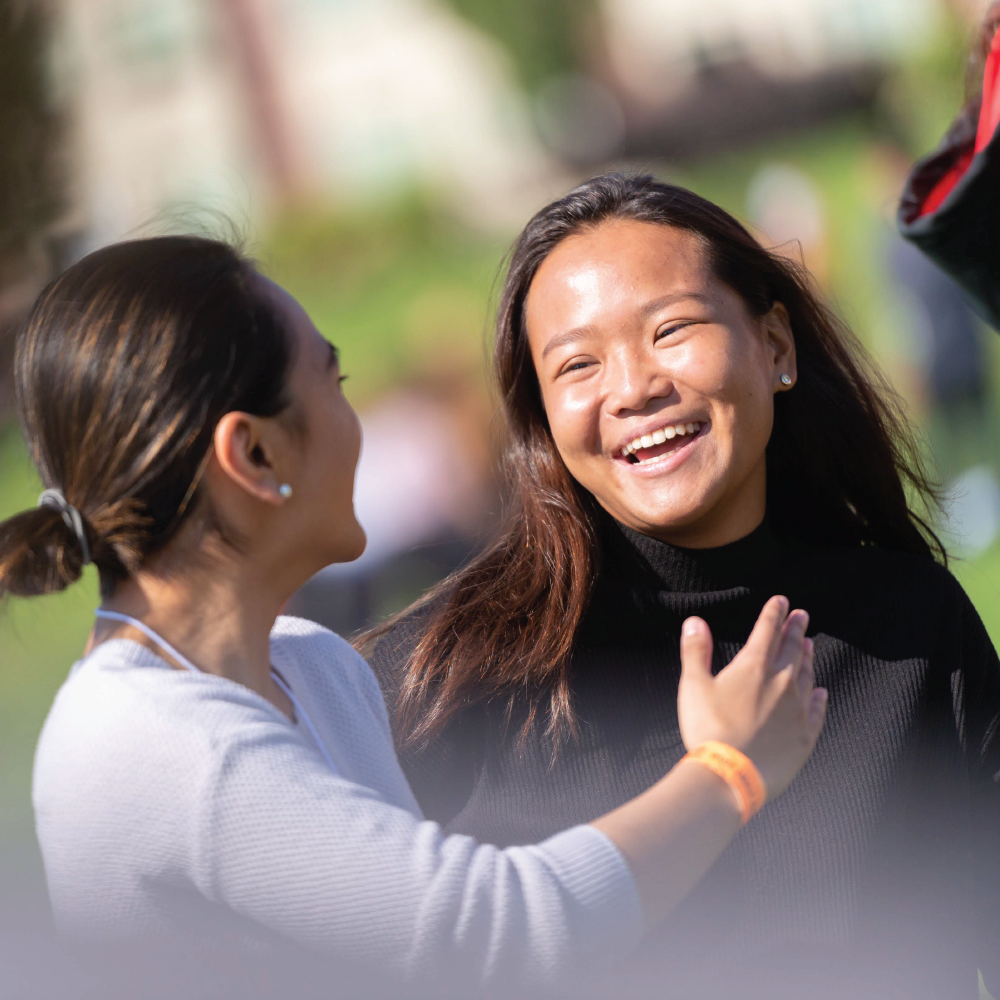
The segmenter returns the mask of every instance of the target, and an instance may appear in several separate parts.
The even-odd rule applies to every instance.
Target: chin
[[[367,544],[367,540],[364,530],[356,523],[354,527],[347,535],[340,534],[336,537],[327,540],[323,547],[323,552],[325,560],[324,565],[329,565],[352,562],[359,558],[365,550]]]
[[[683,530],[697,524],[705,515],[711,505],[707,503],[692,504],[689,495],[680,502],[672,502],[670,498],[654,499],[645,503],[639,503],[619,506],[625,516],[620,518],[644,531],[655,532],[667,532]]]
[[[359,558],[365,550],[367,545],[367,538],[363,528],[358,524],[356,524],[356,531],[352,540],[354,545],[348,547],[347,553],[336,561],[343,562],[350,562]]]

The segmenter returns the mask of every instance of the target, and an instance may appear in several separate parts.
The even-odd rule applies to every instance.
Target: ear
[[[229,480],[263,502],[278,506],[286,501],[279,489],[281,481],[276,468],[276,462],[279,452],[278,432],[274,422],[235,410],[223,416],[217,424],[213,439],[215,455],[219,465]]]
[[[768,313],[763,316],[760,320],[765,338],[765,342],[773,361],[772,385],[774,393],[790,390],[797,380],[797,365],[795,344],[789,314],[783,303],[776,302]],[[782,376],[787,376],[791,381],[786,385],[782,380]]]

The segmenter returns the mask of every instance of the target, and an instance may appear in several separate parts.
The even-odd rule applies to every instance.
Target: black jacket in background
[[[920,217],[920,210],[934,186],[950,168],[975,146],[977,122],[963,114],[956,121],[938,149],[914,167],[901,200],[898,217],[900,231],[965,290],[972,304],[985,320],[1000,331],[1000,128],[994,135],[988,146],[978,154],[943,203],[933,213]]]

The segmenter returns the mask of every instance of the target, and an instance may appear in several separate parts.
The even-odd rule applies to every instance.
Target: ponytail
[[[0,523],[0,599],[9,595],[28,597],[57,593],[79,580],[86,565],[93,563],[97,565],[103,581],[129,575],[137,569],[142,560],[143,538],[148,521],[138,510],[138,504],[132,501],[100,506],[91,521],[64,498],[59,490],[45,490],[36,508],[22,512]],[[57,495],[62,502],[54,502]]]
[[[39,507],[18,514],[0,523],[0,597],[10,594],[18,596],[37,596],[61,591],[80,578],[84,564],[79,541],[55,509],[44,507]]]
[[[228,244],[203,238],[178,236],[129,241],[90,253],[53,281],[36,300],[17,341],[13,371],[21,426],[42,480],[48,485],[37,506],[0,523],[0,595],[37,596],[61,591],[78,580],[89,562],[97,567],[104,597],[171,539],[201,502],[200,484],[218,420],[232,409],[270,418],[288,406],[286,387],[293,342],[258,283],[252,265]]]

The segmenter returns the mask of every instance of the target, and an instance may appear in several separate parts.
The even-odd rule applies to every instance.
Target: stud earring
[[[781,374],[780,380],[784,386],[789,386],[792,384],[792,378],[787,374]]]
[[[293,495],[293,490],[290,484],[284,483],[279,486],[278,492],[283,498],[288,499]]]

